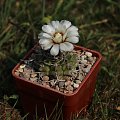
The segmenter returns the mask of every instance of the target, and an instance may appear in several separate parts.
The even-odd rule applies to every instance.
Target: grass
[[[79,27],[80,39],[79,45],[92,49],[99,51],[103,55],[103,59],[101,69],[97,81],[96,88],[94,96],[93,101],[85,116],[81,116],[81,119],[98,120],[119,120],[120,110],[117,110],[117,107],[120,106],[120,61],[120,18],[119,14],[120,10],[120,1],[118,0],[58,0],[25,0],[1,0],[0,3],[0,63],[0,99],[3,101],[5,95],[9,96],[17,94],[13,80],[11,74],[12,69],[16,64],[33,45],[38,41],[37,36],[40,31],[43,24],[47,23],[52,20],[59,20],[64,19],[69,20],[75,25]],[[9,104],[14,105],[14,101],[9,99]],[[15,108],[19,107],[19,103]]]

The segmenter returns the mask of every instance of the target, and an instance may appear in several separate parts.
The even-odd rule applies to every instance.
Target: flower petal
[[[64,26],[58,21],[52,21],[51,24],[54,28],[55,30],[55,32],[60,32],[64,33],[66,29],[65,26]]]
[[[74,36],[72,37],[70,37],[65,40],[72,43],[78,43],[79,42],[79,38]]]
[[[74,48],[73,44],[72,44],[68,42],[65,42],[60,44],[60,48],[61,52],[64,51],[72,51]]]
[[[58,44],[54,44],[50,51],[50,54],[54,56],[58,55],[59,51],[59,45]]]
[[[45,33],[41,33],[38,35],[38,39],[45,39],[46,38],[51,39],[53,37],[49,34]]]
[[[68,38],[71,37],[75,36],[79,36],[79,33],[76,31],[71,31],[67,32],[66,38],[67,36]]]
[[[51,24],[55,29],[58,29],[59,23],[60,25],[59,21],[52,21]]]
[[[44,44],[48,44],[52,42],[52,40],[48,39],[40,39],[39,42],[41,45]]]
[[[69,27],[67,31],[78,31],[78,28],[77,27],[72,25],[73,26]]]
[[[68,28],[66,32],[67,33],[67,37],[75,36],[79,36],[78,29],[77,27],[73,26],[72,26]]]
[[[66,31],[63,35],[63,40],[64,42],[67,36],[67,32]]]
[[[71,22],[70,22],[66,20],[62,20],[60,23],[64,26],[65,26],[66,29],[70,27],[71,26]]]
[[[64,26],[61,24],[60,23],[57,30],[56,28],[56,32],[59,32],[64,34],[66,30],[65,26]]]
[[[42,45],[43,49],[46,50],[50,49],[53,45],[53,43],[49,43],[49,44]]]
[[[55,31],[54,27],[51,25],[43,25],[42,28],[43,31],[52,35],[53,35],[53,34]]]
[[[41,44],[42,49],[46,50],[51,48],[51,47],[53,44],[52,40],[46,39],[40,39],[39,42],[40,46]]]

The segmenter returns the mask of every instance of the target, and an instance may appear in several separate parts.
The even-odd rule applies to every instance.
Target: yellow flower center
[[[58,33],[56,33],[53,39],[54,42],[57,43],[61,43],[62,41],[62,34]]]

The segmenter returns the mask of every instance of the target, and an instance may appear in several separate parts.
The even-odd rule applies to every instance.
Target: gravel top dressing
[[[73,93],[79,86],[82,81],[89,72],[96,61],[97,57],[93,56],[91,52],[79,50],[75,51],[74,49],[72,52],[65,52],[58,56],[51,56],[47,51],[43,51],[39,46],[35,48],[33,53],[31,55],[27,60],[22,60],[23,62],[15,72],[16,75],[29,81],[31,81],[35,83],[35,84],[39,84],[44,86],[46,87],[50,87],[59,91],[66,94],[69,93]]]

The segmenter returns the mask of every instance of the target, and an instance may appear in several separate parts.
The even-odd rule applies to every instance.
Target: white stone
[[[71,85],[72,82],[69,80],[65,82],[65,86],[67,86]]]
[[[56,85],[55,89],[59,91],[60,87],[59,89],[58,85]]]
[[[56,84],[54,80],[50,80],[51,87],[52,86],[56,86],[54,85]]]
[[[90,62],[94,61],[93,57],[89,57],[88,59]]]
[[[90,71],[90,68],[86,67],[88,68],[83,68],[83,71],[87,73]]]
[[[87,64],[87,60],[81,60],[82,65],[83,64]]]
[[[19,72],[23,72],[24,70],[21,68],[18,69]]]
[[[33,77],[35,78],[31,78],[29,79],[33,82],[36,82],[37,81],[37,77]]]
[[[70,85],[69,85],[65,88],[69,91],[73,91],[73,87]]]
[[[22,68],[25,68],[26,65],[25,64],[21,64],[20,67],[20,68],[24,69]]]
[[[76,84],[80,84],[81,82],[81,80],[75,80]]]
[[[47,76],[43,76],[42,80],[44,81],[48,81],[49,79],[49,77]]]
[[[37,76],[37,74],[33,72],[31,75],[32,79],[33,78]]]
[[[78,88],[79,86],[79,84],[75,83],[73,85],[74,88]]]
[[[86,57],[86,55],[82,55],[81,58],[83,61]]]
[[[19,76],[19,72],[17,70],[15,73],[16,76]]]
[[[78,80],[82,81],[84,77],[82,74],[78,74],[77,79],[80,79]]]
[[[92,53],[90,52],[85,52],[85,55],[89,57],[92,57]]]

